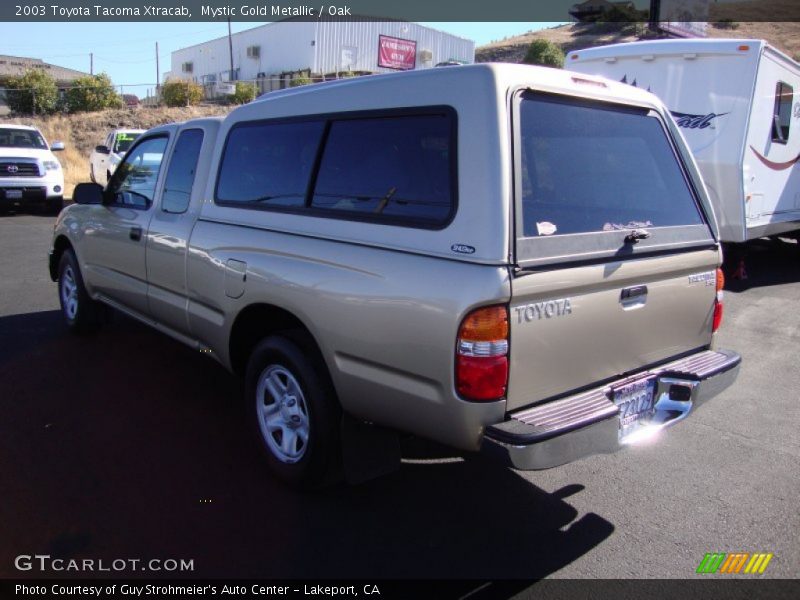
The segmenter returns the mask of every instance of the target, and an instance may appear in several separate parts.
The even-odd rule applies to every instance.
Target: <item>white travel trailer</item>
[[[684,39],[619,44],[571,52],[566,59],[566,69],[600,75],[651,91],[664,101],[684,135],[698,163],[719,220],[722,242],[739,242],[770,235],[787,234],[800,235],[800,65],[762,40],[722,39]]]

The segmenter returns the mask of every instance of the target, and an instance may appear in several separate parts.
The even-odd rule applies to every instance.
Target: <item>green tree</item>
[[[547,40],[541,39],[536,39],[530,45],[523,60],[525,64],[539,65],[559,68],[563,67],[565,57],[564,53],[558,45]]]
[[[173,79],[166,81],[162,87],[162,97],[165,104],[170,107],[193,105],[197,104],[203,100],[204,96],[203,86],[188,80]]]
[[[66,94],[65,102],[66,108],[69,112],[87,112],[100,110],[108,108],[119,108],[123,106],[123,101],[117,93],[111,80],[107,74],[103,73],[96,75],[90,75],[76,79]]]
[[[55,112],[58,106],[58,91],[55,80],[42,69],[34,68],[27,71],[22,76],[9,78],[7,85],[7,102],[11,110],[16,113],[29,114],[49,114]]]
[[[235,92],[230,97],[232,103],[239,104],[245,104],[255,99],[256,95],[256,86],[251,82],[241,81],[237,81],[235,85]]]
[[[295,77],[291,80],[290,87],[298,87],[306,85],[313,83],[313,80],[309,76],[303,75]]]

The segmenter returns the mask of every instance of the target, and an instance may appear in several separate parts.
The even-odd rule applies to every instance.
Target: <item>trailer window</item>
[[[776,88],[775,103],[772,126],[772,141],[781,144],[786,144],[789,138],[793,99],[793,87],[783,82],[778,82]]]

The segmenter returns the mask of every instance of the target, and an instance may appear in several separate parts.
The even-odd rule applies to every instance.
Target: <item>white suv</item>
[[[52,152],[64,150],[63,142],[55,142],[51,147],[40,132],[34,127],[19,125],[0,125],[0,211],[5,212],[10,207],[37,203],[44,206],[54,212],[60,211],[63,201],[64,177],[61,165]]]

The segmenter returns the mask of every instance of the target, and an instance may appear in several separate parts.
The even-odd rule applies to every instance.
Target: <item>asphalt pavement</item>
[[[592,457],[548,471],[518,472],[422,443],[407,443],[403,467],[396,473],[357,487],[340,486],[313,495],[294,492],[271,479],[244,434],[240,382],[206,357],[121,315],[95,335],[82,338],[69,335],[60,318],[55,284],[49,280],[46,261],[54,217],[11,214],[0,219],[0,577],[27,576],[14,567],[15,556],[37,553],[63,557],[191,559],[195,569],[188,573],[115,573],[135,576],[361,578],[692,578],[706,552],[767,552],[775,554],[763,577],[797,577],[800,565],[800,398],[800,249],[796,243],[762,240],[748,246],[748,280],[732,282],[725,294],[725,317],[717,345],[742,353],[743,364],[738,383],[652,443],[612,455]]]

